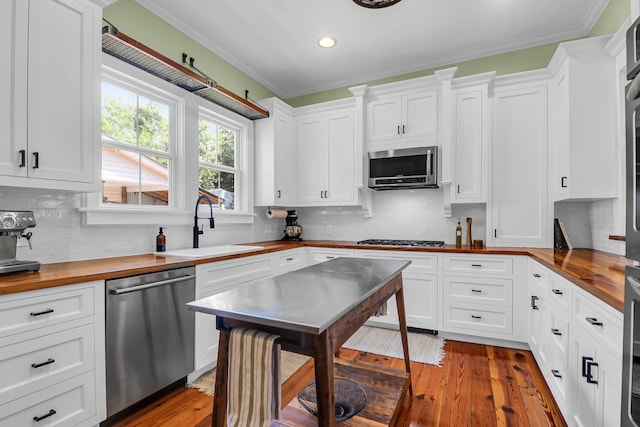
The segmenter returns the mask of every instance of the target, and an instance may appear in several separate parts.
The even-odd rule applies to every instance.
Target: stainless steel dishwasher
[[[195,267],[187,267],[106,281],[106,357],[107,417],[114,415],[150,395],[186,377],[194,369],[194,342],[195,316],[193,311],[188,310],[185,304],[195,299]]]

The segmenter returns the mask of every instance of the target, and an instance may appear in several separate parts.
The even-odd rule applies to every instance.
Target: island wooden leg
[[[215,383],[215,392],[213,404],[212,427],[226,427],[226,414],[228,394],[228,375],[229,353],[229,342],[230,332],[225,329],[220,330],[220,331]]]
[[[327,332],[325,331],[316,338],[314,361],[318,411],[318,425],[321,427],[331,427],[335,426],[334,391],[333,373],[334,373],[333,353]]]
[[[411,375],[410,360],[408,343],[407,328],[404,299],[402,286],[396,293],[396,301],[399,323],[405,363],[406,371],[409,375],[409,391],[410,395],[413,395],[412,386]]]

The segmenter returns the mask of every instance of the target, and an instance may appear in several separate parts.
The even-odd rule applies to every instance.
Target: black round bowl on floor
[[[340,378],[334,378],[334,395],[335,421],[340,422],[344,421],[352,417],[362,410],[367,405],[367,396],[363,387],[355,382]],[[297,396],[297,398],[302,407],[317,417],[317,397],[315,381],[311,381]]]

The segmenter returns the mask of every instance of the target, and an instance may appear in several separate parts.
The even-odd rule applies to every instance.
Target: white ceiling
[[[288,98],[450,64],[462,61],[586,35],[600,16],[609,0],[403,0],[390,7],[378,9],[364,8],[349,0],[136,0],[141,4],[238,68],[283,98]],[[331,49],[321,49],[316,44],[318,37],[330,35],[337,39],[337,46]]]

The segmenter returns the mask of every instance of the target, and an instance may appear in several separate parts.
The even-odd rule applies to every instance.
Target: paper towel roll
[[[287,210],[281,209],[270,209],[266,211],[266,214],[267,218],[272,219],[283,219],[287,217]]]

